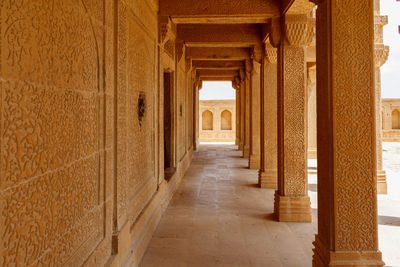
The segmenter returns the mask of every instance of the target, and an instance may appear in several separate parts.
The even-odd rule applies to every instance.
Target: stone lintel
[[[259,186],[260,188],[264,188],[277,189],[278,185],[277,184],[277,170],[264,170],[266,171],[259,170],[259,177],[258,175],[259,181]]]
[[[312,222],[311,205],[310,196],[280,196],[277,190],[275,193],[275,203],[274,207],[276,216],[278,221],[289,222]]]
[[[200,1],[196,0],[187,0],[183,1],[179,0],[159,0],[159,11],[160,15],[170,16],[174,22],[179,23],[257,23],[266,22],[268,18],[280,16],[280,3],[274,0],[251,0],[243,1],[221,0],[204,0]]]
[[[238,75],[238,70],[233,70],[215,69],[202,69],[197,71],[197,74],[202,77],[213,76],[222,76],[226,77],[226,76],[230,77],[234,77]]]
[[[206,46],[214,47],[220,45],[224,46],[243,47],[250,47],[254,45],[261,45],[261,26],[258,24],[179,24],[177,31],[177,39],[183,40],[187,46]]]
[[[234,76],[199,76],[199,78],[203,81],[232,81],[234,80]]]
[[[244,65],[243,61],[224,61],[206,60],[196,60],[192,62],[192,66],[197,69],[214,69],[235,70],[239,70],[240,68],[244,68]]]
[[[250,57],[249,48],[229,47],[188,47],[186,50],[186,57],[191,58],[194,60],[216,60],[223,61],[242,60],[249,59]]]

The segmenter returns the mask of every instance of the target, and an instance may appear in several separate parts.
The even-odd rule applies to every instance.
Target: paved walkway
[[[257,171],[247,169],[247,160],[240,157],[241,152],[236,150],[234,145],[201,145],[199,152],[195,155],[193,162],[160,222],[141,263],[142,267],[155,266],[159,267],[200,266],[287,266],[292,267],[311,266],[312,251],[314,236],[317,230],[316,221],[316,174],[309,176],[309,194],[312,200],[313,216],[313,223],[286,223],[274,221],[273,212],[273,198],[274,190],[257,188]],[[400,208],[394,211],[393,207],[400,207],[399,203],[393,202],[388,195],[379,199],[380,209],[380,246],[383,251],[385,260],[388,266],[400,266]],[[310,166],[315,166],[317,161],[309,161]]]

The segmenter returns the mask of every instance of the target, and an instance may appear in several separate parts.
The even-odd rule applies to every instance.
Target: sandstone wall
[[[0,174],[0,266],[86,266],[120,265],[133,266],[138,264],[161,215],[191,160],[192,142],[183,137],[192,132],[193,93],[187,83],[187,70],[183,59],[176,68],[177,81],[177,122],[175,147],[178,152],[175,174],[168,183],[164,179],[162,128],[162,62],[163,52],[158,43],[158,1],[73,0],[53,1],[3,0],[0,4],[0,155],[1,159]],[[176,63],[173,57],[169,60]]]

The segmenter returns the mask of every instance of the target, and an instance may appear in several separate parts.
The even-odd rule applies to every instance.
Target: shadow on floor
[[[274,213],[269,213],[271,214],[252,214],[251,216],[255,218],[269,221],[277,221],[276,217]]]
[[[246,184],[243,186],[254,188],[259,188],[259,185],[257,184]]]
[[[378,223],[381,225],[399,226],[400,226],[400,218],[398,217],[389,216],[385,216],[379,215],[378,218]]]

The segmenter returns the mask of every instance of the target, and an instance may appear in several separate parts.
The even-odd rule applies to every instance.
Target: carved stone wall
[[[103,1],[54,1],[46,3],[37,1],[13,1],[5,0],[0,3],[0,57],[1,119],[0,154],[1,160],[0,191],[1,199],[0,212],[1,216],[0,227],[1,244],[0,265],[5,266],[51,266],[81,265],[97,247],[107,254],[111,253],[110,224],[111,205],[106,201],[110,194],[109,188],[112,177],[112,156],[109,138],[113,134],[109,124],[112,119],[112,77],[104,74],[105,48],[108,62],[110,45],[105,45],[105,41],[112,36],[112,21],[104,8],[112,5]],[[105,261],[98,256],[99,263]],[[111,160],[106,162],[105,156]]]
[[[131,266],[138,263],[161,215],[191,160],[191,151],[187,143],[193,123],[187,113],[193,109],[192,93],[186,89],[186,73],[184,65],[180,83],[176,85],[182,107],[182,119],[179,123],[184,138],[174,143],[175,148],[182,147],[181,160],[177,162],[175,174],[168,183],[163,178],[160,153],[163,149],[161,135],[162,115],[161,58],[170,57],[160,52],[158,29],[158,1],[71,0],[51,1],[4,0],[0,2],[0,240],[0,266],[102,266],[106,264]],[[173,111],[179,115],[177,106]]]

